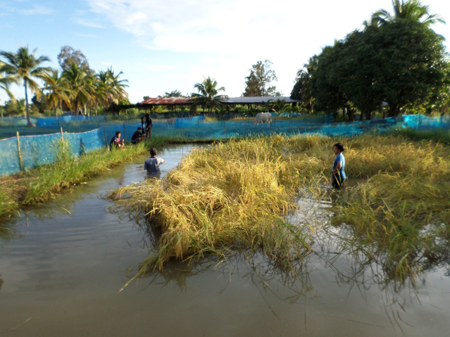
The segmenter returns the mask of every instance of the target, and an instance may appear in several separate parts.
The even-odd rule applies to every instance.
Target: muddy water
[[[0,336],[269,336],[446,336],[450,330],[450,280],[444,267],[437,267],[424,276],[425,283],[418,282],[417,290],[408,285],[399,290],[391,283],[382,278],[376,265],[366,264],[350,255],[337,255],[330,249],[319,247],[305,262],[302,275],[296,280],[258,258],[250,262],[236,260],[218,267],[210,266],[193,270],[178,264],[170,265],[165,271],[134,282],[122,292],[118,292],[127,280],[127,272],[145,257],[150,243],[145,233],[133,222],[105,210],[111,203],[98,197],[112,188],[143,180],[145,176],[140,159],[124,168],[111,171],[109,175],[79,188],[42,208],[25,215],[18,224],[16,233],[0,239]],[[190,151],[189,145],[163,150],[160,156],[167,160],[163,167],[165,172],[175,167],[181,158]],[[328,204],[318,205],[309,200],[302,200],[298,203],[305,212],[296,215],[302,221],[306,221],[304,214],[316,213],[326,222]],[[345,236],[345,227],[338,233]]]

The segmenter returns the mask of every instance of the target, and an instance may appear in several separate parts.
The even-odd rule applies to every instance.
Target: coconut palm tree
[[[70,94],[67,81],[58,70],[53,69],[44,79],[45,83],[44,90],[46,93],[46,100],[49,106],[54,108],[55,116],[56,118],[57,114],[57,108],[62,109],[62,104],[63,100],[69,107],[70,103],[69,95]]]
[[[390,22],[394,22],[400,20],[411,20],[422,23],[427,26],[440,22],[441,23],[445,23],[442,17],[435,14],[431,15],[428,11],[429,7],[424,5],[418,0],[409,0],[405,2],[404,0],[392,0],[393,5],[394,13],[393,15],[386,10],[382,9],[376,12],[372,15],[372,19],[370,25],[376,26],[380,26]],[[366,22],[366,26],[368,25]]]
[[[41,92],[38,84],[34,79],[44,79],[47,74],[51,71],[51,68],[40,66],[45,62],[51,60],[46,56],[35,57],[36,48],[31,54],[28,47],[20,47],[16,53],[1,51],[0,54],[4,59],[4,64],[1,69],[12,79],[17,82],[22,79],[25,91],[26,114],[27,116],[28,126],[33,126],[30,117],[28,101],[28,88],[39,97]]]
[[[12,102],[15,102],[15,98],[13,94],[9,89],[9,85],[13,83],[17,83],[17,79],[15,79],[8,75],[4,72],[2,70],[4,63],[0,61],[0,89],[5,91],[8,96]]]
[[[119,74],[115,75],[114,71],[110,68],[105,71],[100,71],[97,76],[98,82],[98,93],[99,99],[105,114],[105,109],[109,108],[112,103],[118,104],[119,100],[122,99],[128,98],[128,94],[125,89],[129,85],[125,84],[129,81],[125,79],[121,80],[120,77],[123,73],[121,71]]]
[[[214,108],[220,105],[220,101],[228,97],[225,95],[218,95],[219,92],[225,92],[225,87],[216,88],[218,84],[216,80],[208,77],[201,83],[196,83],[193,87],[197,89],[198,93],[192,93],[191,96],[194,100],[194,105],[200,105],[204,107],[207,107],[209,112]]]
[[[70,103],[70,108],[76,113],[78,113],[79,108],[88,103],[92,98],[92,93],[96,90],[89,76],[83,68],[80,68],[77,64],[73,64],[63,73],[62,77],[66,82],[68,87]]]
[[[12,100],[7,103],[6,108],[7,113],[17,115],[25,115],[26,113],[26,108],[25,99],[19,99],[12,101]]]

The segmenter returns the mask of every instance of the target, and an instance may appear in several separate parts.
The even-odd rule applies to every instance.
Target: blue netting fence
[[[334,136],[354,136],[370,131],[381,131],[386,130],[396,125],[418,129],[450,128],[450,118],[432,118],[415,116],[403,116],[403,122],[398,122],[393,118],[389,118],[378,120],[341,123],[317,123],[305,122],[300,119],[276,119],[270,124],[255,124],[252,120],[207,122],[203,116],[188,118],[174,118],[163,120],[153,120],[152,136],[167,136],[179,138],[204,139],[224,139],[232,137],[244,137],[258,135],[283,134],[291,135],[296,134],[320,134]],[[63,133],[55,131],[60,131],[61,125],[46,126],[54,129],[55,133],[44,135],[22,136],[0,140],[0,176],[15,174],[21,171],[19,155],[19,141],[23,169],[26,170],[54,162],[57,158],[57,149],[58,143],[62,138],[67,141],[74,154],[78,155],[98,149],[109,149],[109,143],[117,131],[121,132],[123,140],[130,141],[134,132],[141,126],[141,122],[136,120],[132,122],[109,124],[98,122],[82,126],[91,130],[83,132],[65,132],[63,126]]]

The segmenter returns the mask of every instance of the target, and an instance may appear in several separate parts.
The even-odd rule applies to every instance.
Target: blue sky
[[[391,0],[326,0],[320,1],[294,0],[163,0],[0,0],[0,50],[15,52],[19,46],[28,46],[32,49],[37,48],[37,55],[48,55],[52,61],[49,66],[58,67],[57,56],[62,46],[68,45],[84,53],[93,69],[100,70],[112,66],[116,72],[122,71],[130,86],[128,91],[132,103],[140,101],[144,95],[155,96],[177,89],[184,93],[194,92],[193,85],[207,76],[215,77],[221,86],[225,86],[228,96],[240,96],[244,89],[245,78],[252,64],[265,59],[271,60],[279,79],[275,84],[285,94],[289,96],[297,70],[322,48],[362,25],[363,21],[370,18],[371,13],[381,8],[391,10]],[[450,36],[450,1],[438,0],[424,0],[432,13],[438,13],[448,21],[447,25],[438,24],[433,28],[448,40]],[[14,87],[13,91],[19,98],[24,96],[22,87]],[[0,91],[0,105],[8,97]]]

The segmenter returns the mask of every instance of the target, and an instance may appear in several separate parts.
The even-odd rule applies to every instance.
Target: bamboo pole
[[[107,148],[108,146],[107,135],[105,126],[104,127],[105,144]]]
[[[60,127],[61,133],[61,140],[64,141],[63,129],[64,128]]]
[[[126,141],[127,140],[126,127],[125,123],[123,123],[124,133],[124,140]]]
[[[23,162],[21,152],[20,141],[19,132],[16,133],[17,137],[18,151],[19,160],[20,170],[22,171],[24,170],[23,166]]]

